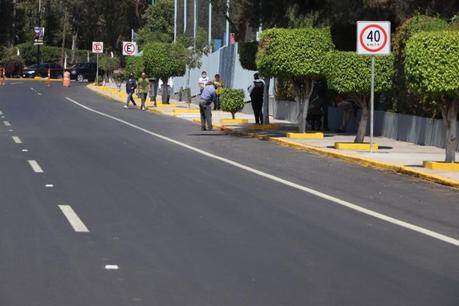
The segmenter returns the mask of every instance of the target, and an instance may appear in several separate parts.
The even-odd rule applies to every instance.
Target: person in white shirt
[[[201,76],[199,79],[198,84],[200,91],[200,93],[201,95],[207,83],[210,81],[207,75],[207,73],[206,71],[202,71]]]

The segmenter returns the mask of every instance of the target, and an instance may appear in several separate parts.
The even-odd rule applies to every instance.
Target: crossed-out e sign
[[[134,42],[123,42],[122,49],[122,53],[123,55],[132,56],[137,54],[137,44]]]
[[[357,21],[357,53],[361,55],[389,55],[391,52],[391,23],[387,21]]]
[[[92,53],[103,53],[103,42],[92,42]]]

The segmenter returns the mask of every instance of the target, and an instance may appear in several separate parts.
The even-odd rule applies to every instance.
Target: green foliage
[[[24,66],[24,62],[22,58],[15,55],[11,55],[3,58],[0,62],[0,67],[4,67],[6,75],[10,77],[11,76],[19,76],[22,72]]]
[[[145,71],[147,75],[166,80],[171,77],[177,76],[181,76],[185,74],[188,57],[187,51],[181,44],[155,43],[150,43],[145,46],[143,55],[145,66]]]
[[[141,74],[145,69],[144,61],[143,57],[137,56],[129,56],[126,61],[125,74],[127,78],[131,73],[134,74],[135,78],[139,78]]]
[[[435,98],[447,96],[454,97],[459,96],[459,31],[438,31],[436,32],[424,32],[416,34],[409,39],[406,48],[405,73],[409,90],[417,95],[425,97]]]
[[[303,78],[301,77],[311,78],[320,77],[322,70],[322,61],[326,52],[333,49],[333,45],[329,28],[316,29],[314,28],[305,28],[301,29],[269,29],[263,32],[257,56],[257,66],[259,70],[263,75],[289,78]]]
[[[103,55],[99,57],[99,64],[100,68],[110,75],[111,74],[117,69],[120,67],[120,62],[118,58],[109,56],[107,55]]]
[[[336,91],[341,94],[367,95],[370,94],[371,82],[371,57],[358,55],[354,52],[335,51],[327,53],[324,72],[327,79],[327,83],[329,88]],[[375,58],[375,93],[387,91],[392,87],[392,80],[394,73],[393,63],[394,59],[393,56],[385,56]]]
[[[404,50],[407,42],[410,37],[414,34],[420,32],[444,30],[448,25],[446,21],[442,19],[436,17],[432,17],[423,15],[417,15],[413,17],[408,19],[398,28],[393,40],[393,50],[397,58],[404,58]]]
[[[244,102],[244,91],[241,89],[236,89],[224,88],[220,96],[220,104],[222,111],[229,112],[232,114],[232,115],[234,119],[234,114],[241,111],[244,107],[245,103]]]
[[[241,65],[244,69],[256,71],[257,70],[256,61],[256,56],[258,49],[258,42],[247,42],[245,43],[239,43],[239,57]]]

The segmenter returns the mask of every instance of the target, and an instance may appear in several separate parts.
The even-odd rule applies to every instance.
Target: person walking
[[[216,94],[217,98],[215,103],[214,104],[214,110],[219,110],[220,108],[220,95],[222,94],[224,86],[224,80],[222,80],[219,74],[216,74],[213,83],[216,90]]]
[[[212,103],[216,101],[217,97],[215,89],[213,82],[208,81],[204,88],[200,97],[200,101],[199,105],[201,118],[201,130],[207,130],[211,131],[213,127],[212,124]]]
[[[264,91],[264,87],[265,85],[263,81],[259,78],[259,74],[255,72],[254,76],[254,80],[248,89],[255,118],[255,123],[258,124],[263,124],[263,115],[262,111]]]
[[[141,105],[140,109],[142,110],[146,110],[145,104],[147,97],[147,96],[149,89],[149,82],[146,76],[145,72],[142,72],[141,77],[138,81],[138,86],[137,93],[141,100]]]
[[[134,94],[137,87],[137,83],[135,79],[133,74],[131,73],[129,77],[129,79],[126,84],[126,92],[128,96],[127,99],[126,103],[124,106],[125,109],[128,109],[129,105],[129,102],[133,101],[132,102],[134,106],[138,106],[137,105],[133,97],[133,93]]]
[[[199,79],[198,84],[200,90],[200,94],[202,94],[203,91],[206,86],[206,85],[209,81],[209,79],[206,71],[202,71],[201,76]]]

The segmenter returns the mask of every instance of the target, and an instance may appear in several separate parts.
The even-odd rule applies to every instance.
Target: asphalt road
[[[360,305],[459,305],[459,192],[413,178],[362,167],[277,146],[267,142],[225,135],[218,132],[201,132],[197,126],[183,120],[132,110],[123,110],[121,105],[90,92],[83,85],[64,89],[56,83],[49,89],[43,83],[11,81],[0,89],[0,183],[0,305],[10,306],[137,305],[179,306]]]

